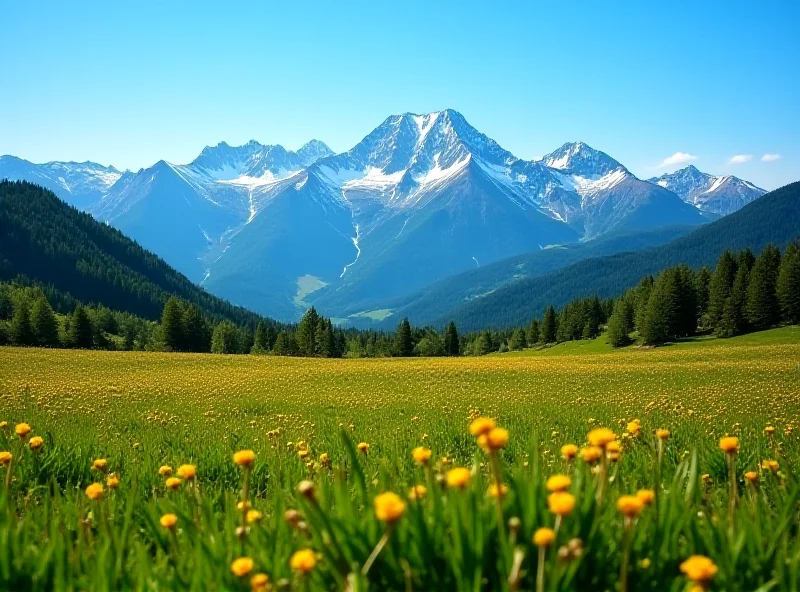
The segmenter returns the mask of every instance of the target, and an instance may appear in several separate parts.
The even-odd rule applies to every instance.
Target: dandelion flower
[[[107,459],[103,458],[98,458],[93,461],[92,465],[92,469],[101,472],[105,473],[107,470]]]
[[[30,433],[32,429],[30,425],[26,423],[20,423],[16,425],[15,430],[16,435],[20,437],[19,438],[24,440]]]
[[[427,491],[427,487],[423,485],[416,485],[410,488],[408,497],[413,500],[419,500],[425,497]]]
[[[553,529],[543,527],[537,529],[534,534],[532,538],[533,543],[538,547],[548,547],[554,542],[556,535]]]
[[[252,558],[248,557],[240,557],[232,562],[230,569],[235,576],[242,577],[246,576],[251,573],[254,567],[254,562]]]
[[[744,478],[750,483],[755,483],[758,479],[758,473],[754,471],[749,471],[744,474]]]
[[[631,435],[635,437],[639,435],[641,428],[639,419],[632,421],[627,424],[627,430]]]
[[[598,461],[601,457],[603,453],[602,449],[596,446],[587,446],[580,450],[581,458],[586,462],[592,464]]]
[[[290,567],[294,570],[305,574],[312,570],[316,564],[316,558],[314,552],[310,549],[302,549],[295,552],[290,559]]]
[[[561,447],[561,453],[562,457],[569,461],[572,461],[578,453],[578,447],[574,444],[567,444]]]
[[[240,450],[233,455],[233,459],[234,463],[240,466],[247,468],[251,468],[255,460],[256,454],[251,450]]]
[[[587,439],[590,445],[602,448],[605,448],[608,444],[616,439],[616,435],[611,429],[601,427],[591,430],[587,435]]]
[[[617,504],[618,510],[627,518],[635,518],[640,514],[644,506],[643,501],[638,496],[624,495],[619,498]]]
[[[179,488],[182,484],[182,480],[176,477],[169,477],[165,482],[165,486],[170,490],[175,490]]]
[[[169,465],[164,465],[159,468],[159,474],[163,477],[168,477],[172,475],[172,469]]]
[[[431,457],[431,450],[427,448],[423,447],[417,447],[412,450],[412,456],[414,460],[418,463],[422,465],[427,465]]]
[[[483,435],[487,435],[490,431],[496,427],[496,423],[492,418],[480,417],[471,422],[469,429],[471,434],[476,438]]]
[[[31,438],[29,442],[29,446],[32,451],[37,451],[41,449],[44,445],[44,441],[42,437],[36,436]]]
[[[13,458],[13,454],[11,452],[7,451],[0,451],[0,465],[5,465],[3,466],[10,464]]]
[[[766,426],[764,430],[767,435],[773,435],[775,431],[775,429],[773,426],[769,425],[770,426]]]
[[[246,519],[248,523],[256,523],[260,522],[263,517],[262,512],[252,509],[247,512]]]
[[[110,489],[114,489],[118,488],[120,481],[119,477],[113,474],[106,477],[106,486]]]
[[[269,579],[266,573],[259,573],[252,576],[250,580],[250,587],[252,592],[266,592],[269,588]]]
[[[779,463],[775,460],[763,460],[761,466],[763,470],[769,470],[773,472],[777,472],[779,468]]]
[[[546,487],[548,491],[553,492],[561,491],[565,491],[569,488],[571,484],[571,480],[569,476],[557,474],[549,477],[546,482]]]
[[[695,582],[705,583],[714,578],[718,571],[717,567],[712,560],[707,557],[700,555],[693,555],[687,559],[680,565],[680,569],[690,581]]]
[[[495,499],[502,498],[507,494],[508,490],[508,486],[504,484],[499,485],[496,483],[492,483],[489,487],[487,492],[489,496]]]
[[[641,489],[637,491],[636,496],[644,505],[650,505],[654,502],[655,498],[655,491],[650,489]]]
[[[190,481],[196,479],[196,466],[189,464],[182,464],[177,470],[177,476],[185,480]]]
[[[170,529],[175,527],[178,521],[178,517],[172,513],[167,513],[162,516],[159,521],[162,527]]]
[[[358,451],[364,454],[367,454],[369,448],[369,444],[366,442],[360,442],[357,446]]]
[[[93,483],[87,487],[85,491],[86,495],[91,499],[95,501],[101,500],[103,496],[103,488],[102,484],[98,483]]]
[[[446,480],[448,487],[455,488],[464,488],[469,484],[471,476],[469,469],[461,467],[457,467],[448,471],[446,475]]]
[[[389,523],[393,523],[402,517],[406,509],[406,505],[399,496],[392,492],[387,492],[374,497],[374,504],[375,514],[379,520]]]
[[[573,511],[575,504],[575,497],[569,493],[561,491],[549,494],[547,498],[548,505],[550,512],[559,516],[567,516]]]
[[[659,440],[665,441],[669,439],[670,435],[670,431],[662,428],[663,429],[660,429],[656,430],[656,435]]]
[[[719,444],[720,449],[727,454],[731,455],[736,454],[739,450],[739,441],[737,437],[732,437],[728,436],[720,439]]]

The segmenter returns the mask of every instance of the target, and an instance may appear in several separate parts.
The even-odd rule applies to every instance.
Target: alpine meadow
[[[93,0],[77,5],[49,1],[0,4],[0,56],[0,330],[0,592],[800,592],[800,181],[798,36],[800,6],[792,3],[560,3],[352,2],[340,3],[137,3],[135,9]]]

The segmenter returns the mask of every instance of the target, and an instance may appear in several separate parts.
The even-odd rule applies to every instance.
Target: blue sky
[[[671,2],[606,0],[557,2],[457,2],[321,1],[283,2],[0,2],[0,154],[13,154],[37,162],[49,160],[90,160],[136,170],[161,158],[178,163],[190,162],[206,144],[242,144],[251,138],[295,149],[314,136],[338,151],[349,149],[390,114],[455,108],[480,130],[521,158],[537,158],[568,141],[581,140],[610,154],[643,178],[692,163],[706,172],[735,174],[770,189],[800,178],[800,2]]]

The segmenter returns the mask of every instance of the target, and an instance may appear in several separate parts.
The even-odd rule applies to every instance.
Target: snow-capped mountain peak
[[[550,168],[570,173],[588,176],[603,176],[620,168],[625,169],[622,165],[602,151],[596,150],[582,142],[571,142],[563,145],[555,151],[543,157],[542,162]]]
[[[676,193],[686,202],[695,206],[704,211],[719,215],[726,215],[741,208],[748,203],[764,194],[766,190],[757,187],[751,183],[730,175],[726,176],[715,176],[702,172],[693,165],[689,165],[672,173],[649,179],[649,181]]]

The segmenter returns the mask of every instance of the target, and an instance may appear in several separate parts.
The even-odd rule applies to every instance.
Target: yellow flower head
[[[182,485],[182,480],[176,477],[170,477],[165,481],[165,485],[167,489],[174,490],[178,489]]]
[[[185,480],[190,481],[196,478],[196,466],[189,464],[184,464],[179,466],[177,470],[177,476]]]
[[[763,470],[769,470],[773,472],[777,472],[779,468],[779,463],[775,460],[763,460],[761,466]]]
[[[535,532],[532,539],[534,544],[538,547],[549,547],[554,541],[556,537],[555,531],[549,528],[544,527],[542,528],[538,528]]]
[[[120,481],[119,477],[113,474],[106,477],[106,486],[110,489],[114,489],[118,488]]]
[[[159,468],[159,474],[163,477],[168,477],[172,475],[172,469],[169,465],[164,465]]]
[[[0,465],[4,465],[5,466],[11,463],[12,459],[13,459],[13,455],[11,452],[7,451],[0,451]]]
[[[546,482],[546,487],[548,491],[553,492],[561,491],[565,491],[569,488],[571,484],[571,480],[569,476],[557,474],[549,477]]]
[[[237,504],[237,510],[241,511],[245,511],[251,508],[251,505],[249,501],[243,500],[244,501],[239,501]]]
[[[665,441],[669,439],[670,435],[670,431],[662,428],[663,429],[660,429],[656,430],[656,435],[659,440]]]
[[[93,483],[87,487],[85,491],[86,495],[91,499],[95,501],[101,500],[103,496],[103,488],[102,484],[98,483]]]
[[[247,522],[251,524],[260,522],[263,517],[262,512],[252,509],[247,512],[246,518]]]
[[[415,447],[412,451],[412,456],[414,460],[418,463],[422,465],[427,465],[431,457],[431,450],[427,448],[423,447]]]
[[[602,449],[596,446],[587,446],[580,450],[581,458],[586,462],[592,464],[598,461],[601,457],[603,453]]]
[[[107,459],[103,458],[98,458],[93,461],[92,465],[92,469],[101,472],[105,473],[107,470]]]
[[[251,468],[255,460],[256,454],[251,450],[240,450],[233,455],[233,459],[234,463],[240,466],[247,468]]]
[[[31,450],[36,451],[40,450],[43,447],[44,443],[43,437],[35,436],[29,440],[29,446]]]
[[[590,445],[602,448],[605,448],[608,444],[616,439],[616,435],[611,429],[600,427],[591,430],[587,435],[587,439]]]
[[[720,439],[719,444],[720,449],[727,454],[731,455],[736,454],[739,450],[739,441],[737,437],[732,437],[728,436]]]
[[[8,426],[8,422],[6,421],[0,421],[0,429],[5,430],[6,430]]]
[[[560,491],[549,494],[547,498],[548,506],[551,513],[561,516],[567,516],[573,511],[576,501],[574,496],[567,492]]]
[[[773,426],[769,425],[770,426],[766,426],[764,432],[768,435],[773,435],[775,431],[775,429]]]
[[[488,434],[488,433],[497,426],[493,419],[484,417],[479,417],[471,422],[469,429],[471,434],[475,437]]]
[[[295,552],[290,559],[290,567],[294,570],[305,574],[312,570],[316,564],[316,558],[314,552],[310,549],[302,549]]]
[[[569,461],[572,461],[578,453],[578,447],[574,444],[567,444],[561,447],[561,453],[562,457]]]
[[[178,521],[178,517],[172,513],[168,513],[163,515],[160,519],[160,523],[162,527],[167,528],[172,528],[176,526]]]
[[[744,478],[750,483],[755,483],[758,479],[758,473],[754,471],[749,471],[744,474]]]
[[[360,442],[357,446],[358,451],[366,455],[369,449],[369,444],[366,442]]]
[[[495,499],[502,498],[507,494],[508,490],[507,485],[503,484],[492,483],[489,487],[487,492],[489,496]]]
[[[693,555],[687,559],[680,565],[680,569],[690,581],[704,583],[709,581],[714,578],[718,571],[717,567],[712,560],[707,557],[700,555]]]
[[[406,509],[406,505],[399,496],[392,492],[388,492],[378,495],[374,499],[374,508],[377,518],[382,521],[389,523],[395,522],[402,517]]]
[[[419,500],[425,497],[427,491],[427,487],[423,485],[416,485],[410,488],[408,498],[414,500]]]
[[[641,489],[637,491],[636,495],[639,499],[644,505],[650,505],[654,502],[655,498],[655,491],[650,489]]]
[[[486,441],[485,446],[490,450],[496,451],[505,447],[509,438],[509,434],[508,430],[499,427],[495,427],[486,434]]]
[[[469,469],[461,467],[450,469],[446,474],[446,480],[448,487],[455,488],[464,488],[469,484],[471,476]]]
[[[254,575],[253,575],[250,581],[250,587],[252,592],[266,592],[269,588],[269,579],[266,573],[259,573]]]
[[[637,496],[625,495],[618,498],[617,507],[622,514],[628,518],[633,518],[638,516],[642,511],[644,504],[642,500]]]
[[[235,576],[242,577],[246,576],[251,573],[254,567],[254,562],[252,558],[248,557],[240,557],[232,562],[231,567],[231,571]]]
[[[627,424],[627,430],[631,435],[635,437],[639,435],[641,428],[639,419],[632,421]]]
[[[29,424],[25,423],[18,423],[15,428],[15,432],[21,439],[25,439],[32,430]]]
[[[330,465],[330,458],[328,453],[322,453],[319,458],[319,462],[321,466],[326,466],[326,467]]]

